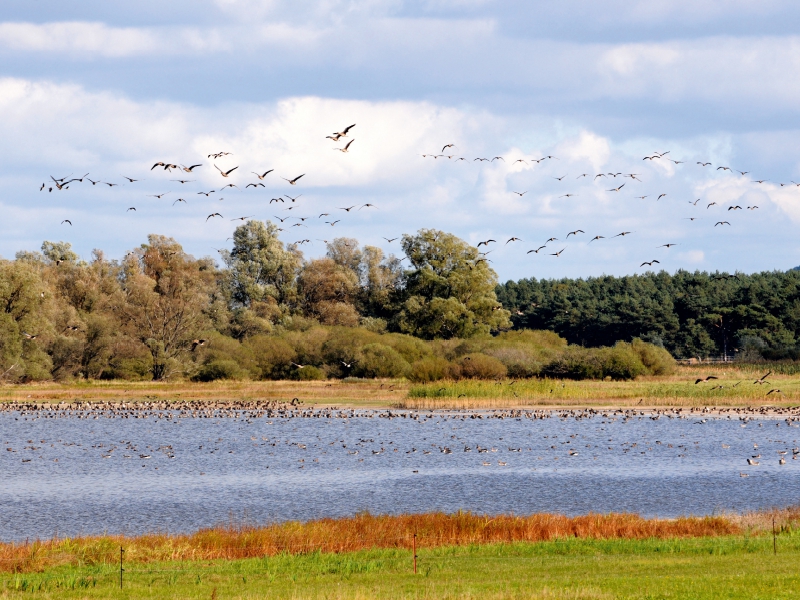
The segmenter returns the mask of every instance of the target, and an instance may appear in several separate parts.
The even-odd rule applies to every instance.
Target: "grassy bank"
[[[787,532],[778,536],[778,553],[774,556],[771,536],[733,536],[685,539],[605,540],[566,538],[540,543],[525,542],[418,549],[418,573],[414,575],[412,553],[406,549],[375,549],[344,553],[283,554],[271,557],[234,560],[168,561],[126,565],[123,590],[119,590],[119,568],[114,562],[81,567],[53,567],[37,573],[0,574],[0,598],[132,598],[143,599],[178,598],[206,599],[305,598],[323,599],[422,598],[482,598],[604,599],[619,598],[726,598],[767,599],[800,597],[800,576],[796,567],[800,554],[800,536]]]
[[[253,400],[287,402],[297,397],[306,406],[333,406],[363,408],[475,408],[589,406],[722,406],[735,407],[771,405],[783,407],[800,404],[800,374],[776,365],[714,365],[680,366],[674,375],[642,377],[631,381],[568,380],[539,378],[523,379],[438,381],[426,384],[411,384],[404,380],[374,380],[352,379],[321,381],[218,381],[209,383],[100,381],[68,383],[43,383],[0,386],[0,403],[85,402],[182,402],[186,401],[239,403]],[[752,383],[769,371],[773,371],[763,385]],[[719,378],[696,384],[696,379],[709,376]],[[767,395],[773,388],[781,391]]]

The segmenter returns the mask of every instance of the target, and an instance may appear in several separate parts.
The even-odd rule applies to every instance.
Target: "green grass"
[[[341,554],[314,554],[231,561],[175,562],[126,565],[124,589],[120,591],[118,565],[54,568],[41,573],[0,574],[0,598],[128,598],[132,599],[183,598],[251,599],[260,598],[370,598],[552,598],[605,599],[740,598],[755,599],[800,598],[800,534],[786,532],[778,537],[778,555],[774,556],[770,536],[743,536],[676,540],[612,541],[569,539],[537,544],[523,543],[419,550],[418,575],[413,575],[411,553],[403,550],[378,550]]]
[[[405,399],[398,404],[410,408],[433,408],[442,407],[467,408],[485,406],[489,408],[505,405],[545,406],[560,405],[635,405],[641,400],[644,405],[675,406],[713,405],[718,406],[743,406],[756,404],[785,405],[796,404],[800,398],[800,376],[772,375],[769,385],[753,385],[754,375],[732,370],[712,369],[690,371],[686,369],[676,376],[644,378],[633,381],[579,381],[544,379],[489,381],[476,380],[442,381],[411,386]],[[695,385],[695,379],[712,374],[720,378]],[[780,393],[766,394],[772,388],[781,389]]]

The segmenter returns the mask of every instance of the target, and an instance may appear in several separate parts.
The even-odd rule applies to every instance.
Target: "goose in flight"
[[[740,210],[743,208],[740,206],[736,205],[734,206],[728,207],[727,211],[734,210]]]
[[[352,128],[356,126],[356,124],[354,124],[347,126],[343,131],[339,132],[336,132],[332,135],[337,136],[339,136],[339,138],[346,137],[348,137],[348,133]]]
[[[641,267],[646,265],[651,266],[655,263],[660,264],[660,261],[659,261],[655,259],[649,262],[644,262],[639,266]]]
[[[227,178],[234,170],[238,169],[238,166],[235,167],[227,171],[224,171],[214,164],[214,165],[223,177]]]
[[[301,194],[296,197],[292,197],[288,195],[285,194],[284,197],[288,199],[293,203],[303,195]]]
[[[730,226],[731,224],[727,221],[720,221],[715,224],[715,227],[719,225],[724,225],[726,224]]]
[[[619,192],[626,184],[623,183],[621,186],[606,191],[611,192]]]
[[[291,361],[290,360],[290,364],[295,367],[301,369],[305,368],[305,365],[298,364]]]
[[[202,164],[196,164],[188,167],[184,165],[181,165],[181,169],[185,172],[190,173],[192,173],[195,168],[202,166]]]
[[[516,237],[512,237],[507,240],[506,245],[511,242],[519,241],[523,241],[520,238]]]
[[[696,385],[702,382],[707,382],[711,380],[716,380],[719,378],[716,376],[711,375],[713,376],[708,376],[704,378],[699,378],[695,381],[695,385]]]
[[[678,245],[675,243],[667,243],[669,244],[665,244],[658,247],[656,248],[660,248],[663,247],[668,249],[672,247]]]
[[[286,201],[282,198],[272,198],[269,203],[278,202],[284,203]]]
[[[552,237],[545,241],[546,244],[551,242],[554,241],[558,241],[558,238]]]
[[[227,188],[237,188],[239,187],[234,184],[230,183],[228,185],[222,186],[220,191],[221,191]]]
[[[393,238],[385,238],[384,236],[383,240],[384,239],[389,243],[390,243],[398,239],[397,237]]]
[[[195,351],[196,348],[200,346],[204,346],[207,340],[203,339],[196,339],[192,341],[191,350],[191,351]]]
[[[709,162],[702,162],[698,161],[696,164],[701,166],[702,167],[711,166],[711,163]]]
[[[505,162],[504,158],[500,156],[496,156],[489,162],[494,162],[496,160],[503,160],[501,161]]]
[[[594,179],[596,180],[599,177],[605,177],[607,176],[603,173],[602,173],[595,175]]]
[[[264,184],[259,182],[260,183],[251,183],[246,185],[246,189],[250,187],[259,187],[257,186],[265,187],[265,185]]]
[[[617,237],[623,237],[627,235],[633,233],[628,231],[627,231],[625,232],[621,232],[621,233],[614,236],[612,236],[612,238]]]
[[[527,164],[529,163],[523,159],[516,159],[512,164],[512,165],[517,163],[520,162]]]
[[[215,193],[215,190],[211,190],[208,192],[198,192],[197,195],[204,195],[207,197],[209,197],[211,193]]]
[[[250,215],[252,216],[248,216],[231,219],[231,221],[239,220],[244,221],[246,220],[254,217],[254,215]]]
[[[126,212],[132,211],[136,211],[136,208],[135,207],[131,207],[129,208],[128,208]]]
[[[522,192],[512,191],[512,193],[517,195],[520,197],[524,196],[524,195],[529,192],[526,191]]]
[[[538,253],[540,250],[545,248],[546,246],[547,245],[543,245],[536,249],[529,250],[526,254],[535,253],[539,254]]]
[[[441,151],[442,152],[443,152],[448,148],[454,148],[455,146],[454,144],[450,143],[445,145],[444,145]]]
[[[183,184],[190,183],[188,182],[193,182],[196,180],[182,180],[178,179],[180,180],[170,180],[176,182]]]
[[[160,199],[164,196],[169,194],[171,192],[165,192],[167,193],[163,193],[154,195],[148,195],[148,197],[157,197],[155,198]]]
[[[262,174],[261,174],[254,172],[250,172],[257,176],[259,180],[263,180],[268,174],[274,171],[274,169],[269,169],[271,170],[268,170]]]
[[[346,207],[339,207],[339,209],[344,210],[349,213],[352,209],[356,207],[358,205],[352,205],[354,206]]]
[[[667,194],[665,193],[660,194],[657,198],[657,200],[658,202],[661,198],[666,197]]]
[[[370,203],[367,203],[363,205],[358,209],[360,210],[366,207],[378,208],[376,206]]]
[[[302,174],[292,179],[288,179],[281,177],[286,181],[291,185],[296,185],[298,180],[304,176],[306,174]]]
[[[604,238],[606,237],[598,235],[591,239],[589,243],[591,243],[596,240],[602,239],[606,239]]]
[[[576,235],[579,233],[586,233],[582,230],[579,229],[568,233],[566,237],[568,238],[568,237],[572,235]]]
[[[125,176],[122,177],[126,179],[131,183],[136,182],[140,180],[135,179]]]
[[[750,210],[754,210],[760,208],[756,205],[752,206],[748,206],[747,209]]]
[[[551,253],[550,255],[558,257],[560,257],[561,253],[563,253],[563,251],[567,248],[561,248],[563,249],[555,253]]]
[[[207,158],[220,158],[224,156],[231,155],[233,154],[229,152],[219,152],[217,153],[213,153],[208,155]]]
[[[332,225],[333,226],[337,223],[341,221],[342,220],[336,220],[332,222],[325,221],[327,222],[324,223]]]
[[[477,245],[478,248],[483,245],[488,245],[488,243],[495,242],[497,241],[493,239],[487,239],[489,240],[479,242]]]
[[[335,150],[339,151],[343,153],[348,153],[350,145],[356,140],[352,139],[342,148],[336,148],[332,149]]]
[[[223,218],[223,216],[219,213],[213,213],[209,215],[208,216],[206,220],[207,221],[211,218],[217,216],[221,218]]]
[[[707,205],[707,209],[711,207],[712,206],[717,204],[716,202],[712,202]]]
[[[173,207],[174,205],[174,204],[178,202],[182,202],[186,203],[186,200],[182,199],[183,198],[179,198],[173,202]]]
[[[61,224],[67,223],[71,226],[72,226],[72,222],[68,219],[66,219],[62,221]]]
[[[552,177],[555,179],[559,181],[562,181],[566,176],[565,174],[564,176],[558,177]]]
[[[558,197],[561,198],[568,198],[577,196],[577,195],[569,193]]]
[[[276,216],[273,217],[277,219],[282,223],[290,218],[292,217],[289,217],[283,218]]]
[[[731,168],[723,166],[719,166],[721,167],[717,167],[717,170],[722,170],[731,171]]]
[[[168,166],[166,165],[168,164],[161,161],[158,161],[160,162],[156,162],[151,168],[151,172],[155,167],[159,166],[164,167]]]

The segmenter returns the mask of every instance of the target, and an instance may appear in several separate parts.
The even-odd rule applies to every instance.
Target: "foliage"
[[[497,287],[497,294],[504,307],[514,314],[513,322],[516,329],[553,330],[571,343],[595,347],[612,345],[618,341],[632,341],[635,337],[662,346],[676,357],[705,357],[726,354],[733,356],[740,354],[746,359],[797,359],[800,355],[800,271],[764,272],[751,275],[678,271],[673,276],[665,272],[619,277],[606,276],[584,279],[539,280],[531,279],[509,282]]]

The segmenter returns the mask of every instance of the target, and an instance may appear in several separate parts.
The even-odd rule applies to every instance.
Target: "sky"
[[[434,227],[481,246],[500,279],[581,277],[678,270],[739,271],[786,270],[800,263],[800,147],[800,4],[786,0],[559,1],[503,0],[193,0],[118,2],[91,0],[5,0],[0,30],[0,257],[39,248],[43,240],[68,241],[84,259],[97,247],[114,259],[145,242],[149,233],[173,236],[193,255],[218,257],[242,216],[275,222],[286,244],[308,239],[301,247],[307,259],[323,256],[326,241],[344,235],[402,256],[398,236]],[[151,167],[155,162],[200,166],[191,173]],[[83,178],[64,189],[57,190],[51,178]],[[338,143],[325,137],[356,124]],[[219,172],[238,167],[225,179]]]

